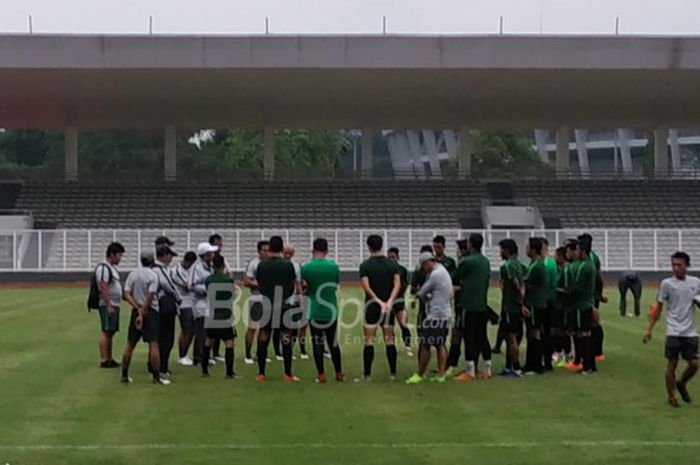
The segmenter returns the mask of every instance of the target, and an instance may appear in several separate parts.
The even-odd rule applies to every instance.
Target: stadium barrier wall
[[[447,254],[454,256],[456,249],[455,240],[468,237],[472,233],[482,233],[485,239],[484,253],[491,261],[494,272],[500,265],[498,242],[505,238],[513,238],[519,244],[521,259],[525,260],[525,243],[530,236],[545,236],[553,249],[565,239],[587,232],[594,236],[594,249],[600,256],[603,272],[617,272],[628,269],[643,272],[655,272],[669,270],[669,255],[678,250],[684,250],[693,257],[700,257],[700,229],[573,229],[551,230],[472,230],[450,229],[366,229],[188,229],[68,229],[46,230],[0,230],[0,273],[74,273],[91,271],[104,257],[107,245],[113,241],[120,241],[127,249],[119,268],[127,272],[138,267],[138,257],[143,250],[153,250],[156,236],[166,235],[176,242],[174,249],[180,253],[191,250],[215,232],[224,237],[223,253],[233,271],[241,272],[256,254],[256,242],[277,234],[296,246],[296,260],[303,262],[310,257],[313,239],[324,236],[329,242],[329,257],[338,262],[343,272],[356,272],[360,263],[369,255],[365,243],[368,234],[378,234],[384,238],[385,247],[398,247],[401,252],[401,261],[410,267],[415,266],[420,247],[431,242],[436,235],[444,235],[447,240]]]

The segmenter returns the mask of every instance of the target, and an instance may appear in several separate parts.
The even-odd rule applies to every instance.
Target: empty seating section
[[[487,195],[483,184],[476,182],[438,181],[409,183],[390,181],[317,182],[193,183],[186,182],[142,184],[134,183],[84,183],[26,182],[16,206],[32,210],[37,219],[54,223],[63,228],[231,228],[351,228],[379,226],[384,227],[459,227],[459,218],[466,213],[479,210],[481,199]]]
[[[31,210],[37,222],[55,225],[57,229],[27,236],[28,247],[36,249],[34,254],[25,254],[21,269],[88,270],[102,259],[107,242],[118,239],[127,249],[123,266],[127,269],[137,266],[138,251],[152,247],[155,236],[166,234],[176,241],[178,250],[191,249],[215,230],[225,237],[225,255],[234,269],[241,270],[254,255],[256,241],[277,233],[296,244],[300,257],[308,257],[313,238],[323,236],[329,240],[330,256],[338,261],[344,270],[354,270],[366,256],[365,238],[372,232],[385,236],[387,245],[400,247],[403,262],[414,264],[421,245],[430,243],[434,234],[444,234],[448,240],[448,252],[454,255],[454,240],[482,227],[468,219],[478,217],[482,200],[491,197],[486,183],[476,181],[443,180],[410,182],[376,181],[204,183],[184,182],[143,184],[139,183],[72,183],[27,181],[21,189],[15,207]],[[586,231],[594,235],[596,249],[606,269],[665,269],[669,254],[681,248],[700,256],[700,207],[696,205],[700,194],[700,183],[687,181],[519,181],[511,184],[514,200],[534,200],[544,216],[557,219],[564,229],[545,233],[553,244]],[[494,264],[499,263],[497,241],[510,235],[523,247],[531,231],[495,231],[487,232],[485,251]]]
[[[516,198],[535,200],[544,217],[559,217],[562,227],[589,228],[597,227],[614,228],[700,228],[700,206],[697,201],[700,196],[700,182],[683,180],[655,181],[575,181],[517,182],[513,184]]]

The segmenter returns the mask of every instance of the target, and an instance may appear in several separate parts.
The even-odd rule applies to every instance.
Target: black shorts
[[[551,328],[555,328],[561,330],[566,330],[566,310],[559,304],[555,303],[551,303],[548,308],[549,314],[549,321]]]
[[[133,348],[142,338],[144,342],[159,342],[159,327],[160,325],[158,313],[150,309],[143,318],[141,331],[135,327],[135,322],[138,315],[138,310],[132,309],[128,333],[128,341]]]
[[[248,327],[254,329],[260,328],[260,320],[262,320],[263,315],[264,311],[262,302],[255,300],[260,296],[251,296],[248,302]]]
[[[117,306],[113,306],[114,315],[109,313],[108,306],[104,305],[99,307],[100,327],[102,332],[109,334],[113,334],[119,331],[120,308]]]
[[[453,329],[457,329],[464,330],[465,328],[465,319],[464,310],[460,308],[455,308],[455,316],[453,324]]]
[[[268,320],[258,322],[259,329],[267,331],[271,331],[275,329],[290,330],[297,330],[309,323],[305,317],[305,310],[302,308],[285,306],[280,313],[273,312],[272,316],[267,316],[262,320]]]
[[[670,360],[678,360],[680,356],[687,361],[698,359],[698,337],[667,336],[665,344],[665,356]]]
[[[404,300],[401,300],[394,304],[392,308],[392,312],[394,315],[401,312],[406,311],[406,307],[405,302]]]
[[[449,331],[449,320],[435,320],[428,319],[424,320],[420,329],[419,341],[421,345],[427,345],[435,347],[440,347],[445,345],[446,343]]]
[[[507,312],[503,311],[501,315],[501,326],[504,332],[518,334],[522,333],[523,327],[523,315],[519,312]]]
[[[385,314],[381,313],[381,307],[376,303],[367,301],[365,304],[364,324],[370,326],[374,326],[378,325],[383,326],[393,326],[395,323],[395,313],[393,310]]]
[[[542,328],[545,321],[547,321],[547,308],[531,308],[530,311],[530,317],[525,318],[525,322],[528,329],[538,329]]]
[[[237,336],[235,328],[231,327],[225,328],[206,328],[206,338],[214,340],[216,339],[226,341],[234,339]]]
[[[193,330],[194,322],[193,314],[192,312],[192,308],[179,308],[179,319],[182,330],[190,332]]]
[[[573,331],[577,331],[586,332],[591,330],[592,324],[592,319],[593,311],[592,307],[587,309],[570,309],[567,313],[567,328]]]

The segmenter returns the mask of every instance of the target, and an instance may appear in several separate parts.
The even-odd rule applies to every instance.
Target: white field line
[[[591,441],[554,441],[540,442],[536,441],[510,442],[443,442],[421,443],[296,443],[282,444],[278,443],[266,444],[189,444],[184,443],[104,444],[36,444],[20,445],[0,444],[0,451],[87,451],[108,449],[125,451],[132,450],[262,450],[285,449],[416,449],[466,448],[522,449],[558,446],[584,448],[588,447],[623,448],[643,447],[648,448],[667,447],[696,448],[700,447],[700,441],[629,440],[611,440]]]

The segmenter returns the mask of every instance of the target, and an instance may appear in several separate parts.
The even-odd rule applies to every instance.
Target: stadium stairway
[[[0,210],[10,210],[16,208],[17,201],[20,195],[23,186],[21,182],[0,182]]]

